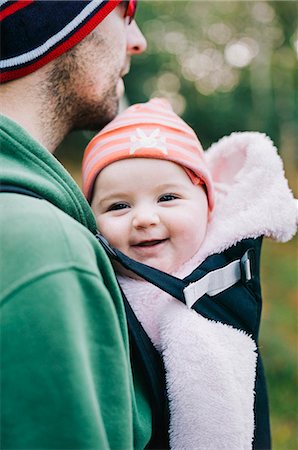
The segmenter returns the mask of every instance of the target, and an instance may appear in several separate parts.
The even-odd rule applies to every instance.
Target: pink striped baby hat
[[[212,210],[214,205],[214,196],[212,179],[207,166],[203,149],[195,133],[180,117],[175,114],[167,100],[159,98],[155,98],[146,103],[132,105],[119,115],[96,135],[90,142],[85,150],[82,169],[83,175],[83,192],[89,202],[92,198],[94,184],[97,176],[103,168],[118,160],[132,158],[152,158],[172,161],[182,166],[194,184],[204,184],[207,190],[209,209]]]

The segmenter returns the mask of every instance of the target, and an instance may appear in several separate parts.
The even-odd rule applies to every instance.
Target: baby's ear
[[[233,135],[223,138],[218,142],[212,145],[206,152],[208,167],[212,175],[213,181],[222,185],[233,185],[237,180],[241,171],[245,165],[247,148],[245,140],[235,139],[235,132]]]

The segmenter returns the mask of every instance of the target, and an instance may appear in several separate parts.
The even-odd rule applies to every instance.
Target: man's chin
[[[100,103],[97,105],[92,105],[92,108],[87,108],[83,112],[82,109],[74,122],[73,130],[82,130],[99,131],[103,128],[110,122],[114,119],[118,112],[119,108],[119,100],[115,95],[113,99],[104,103]]]

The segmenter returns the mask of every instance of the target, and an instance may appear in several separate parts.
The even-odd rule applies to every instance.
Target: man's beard
[[[77,130],[81,129],[94,131],[98,131],[110,122],[117,114],[119,105],[119,99],[117,93],[117,87],[118,77],[112,75],[109,81],[105,80],[105,85],[109,87],[100,96],[100,99],[95,91],[93,98],[90,92],[87,98],[83,90],[76,87],[80,85],[80,67],[78,64],[75,51],[71,51],[55,64],[48,77],[48,89],[54,115],[53,119],[58,127],[64,127],[64,135],[73,130]]]
[[[116,87],[112,86],[105,94],[104,98],[99,102],[101,103],[80,98],[72,98],[73,107],[72,124],[71,130],[79,130],[81,129],[95,131],[99,131],[115,117],[118,111],[119,105],[119,100],[116,94]]]

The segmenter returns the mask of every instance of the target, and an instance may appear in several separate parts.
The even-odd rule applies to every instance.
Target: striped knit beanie
[[[0,66],[0,80],[4,82],[16,79],[33,72],[59,56],[71,48],[79,42],[87,35],[119,4],[121,0],[61,1],[41,0],[11,1],[1,0],[0,6],[1,41]]]
[[[94,184],[97,176],[103,168],[118,160],[132,158],[150,158],[168,160],[176,163],[182,166],[194,184],[204,184],[207,190],[209,209],[212,210],[214,203],[214,197],[212,181],[206,162],[204,152],[195,133],[181,118],[174,113],[169,103],[164,99],[155,98],[144,104],[135,104],[120,114],[92,139],[85,150],[82,169],[83,173],[83,191],[88,201],[92,199]]]

